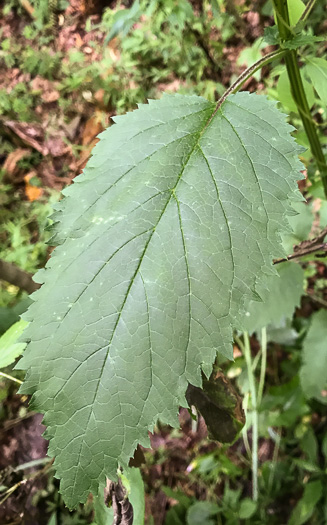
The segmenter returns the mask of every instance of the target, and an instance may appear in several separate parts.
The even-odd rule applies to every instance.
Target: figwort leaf
[[[241,328],[246,303],[255,296],[257,284],[274,271],[271,262],[273,257],[284,256],[279,234],[286,231],[291,199],[301,200],[296,183],[301,165],[297,158],[300,149],[290,135],[291,128],[272,102],[261,96],[239,93],[228,98],[219,109],[203,98],[194,96],[166,95],[160,101],[151,101],[134,112],[114,119],[117,123],[103,133],[83,174],[68,188],[54,215],[53,242],[58,245],[45,270],[37,278],[45,284],[32,296],[35,300],[25,317],[30,323],[25,333],[28,346],[19,366],[28,370],[22,392],[31,394],[34,408],[45,413],[46,437],[50,439],[49,455],[56,457],[55,464],[66,503],[71,507],[85,501],[89,492],[98,493],[98,486],[106,477],[117,479],[117,465],[126,467],[138,443],[149,447],[148,430],[152,431],[158,419],[173,426],[178,426],[178,406],[186,406],[185,392],[188,383],[201,387],[201,370],[209,377],[217,352],[232,358],[232,328]]]

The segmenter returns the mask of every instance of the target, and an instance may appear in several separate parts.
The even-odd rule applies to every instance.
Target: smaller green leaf
[[[275,324],[269,324],[266,331],[267,341],[272,341],[275,343],[287,346],[292,346],[298,337],[298,333],[292,326],[292,320],[283,318],[279,323]]]
[[[327,61],[322,58],[317,58],[313,57],[308,59],[305,68],[305,70],[312,82],[314,88],[318,94],[323,103],[327,105]]]
[[[169,498],[176,500],[180,504],[185,507],[185,509],[189,507],[191,505],[192,501],[184,492],[174,490],[167,486],[162,486],[161,489],[164,494]]]
[[[277,25],[273,25],[275,26],[270,26],[265,28],[264,31],[264,42],[268,45],[279,45],[280,42],[279,37],[279,33]]]
[[[131,28],[141,15],[142,13],[140,6],[139,0],[133,2],[132,7],[128,9],[124,9],[116,11],[113,18],[113,24],[110,30],[105,39],[104,45],[106,45],[114,38],[119,34],[125,36]]]
[[[241,489],[234,490],[230,488],[228,480],[225,485],[224,493],[223,498],[223,504],[231,509],[235,509],[238,508],[239,501],[241,494]]]
[[[324,403],[327,403],[327,398],[325,394],[327,387],[327,310],[321,310],[312,316],[312,322],[303,345],[303,362],[300,374],[301,385],[304,393],[308,398],[315,398]]]
[[[94,505],[95,521],[96,525],[113,525],[114,515],[113,508],[107,507],[104,501],[104,490],[102,486],[99,491],[99,495],[96,497],[94,497]]]
[[[303,497],[301,499],[297,504],[294,510],[288,523],[288,525],[301,525],[305,523],[309,520],[313,513],[315,509],[316,505],[320,499],[322,495],[322,483],[319,481],[315,481],[309,483],[305,485]]]
[[[26,343],[17,343],[17,341],[28,324],[29,323],[23,320],[20,320],[10,327],[0,338],[0,368],[4,368],[14,362],[17,357],[22,354],[26,346]]]
[[[326,202],[325,200],[321,202],[321,205],[319,211],[320,221],[320,225],[321,229],[325,228],[327,225],[327,200]]]
[[[280,75],[277,85],[277,93],[279,101],[289,110],[294,112],[298,112],[297,107],[292,97],[290,84],[286,70]],[[310,108],[314,105],[315,99],[312,85],[305,78],[303,70],[301,70],[301,75],[306,96],[307,96],[308,102]]]
[[[298,35],[297,35],[293,38],[282,43],[282,47],[288,49],[296,49],[302,46],[305,46],[314,44],[317,42],[325,40],[323,39],[325,38],[315,36],[313,35],[303,33]]]
[[[163,485],[162,490],[167,497],[178,501],[178,503],[170,508],[166,514],[164,525],[185,525],[186,517],[186,511],[193,503],[192,499],[185,495],[185,492],[173,490],[169,487]]]
[[[240,519],[247,519],[249,518],[255,513],[257,506],[256,502],[248,498],[246,498],[241,501],[241,503],[239,511],[239,515]]]
[[[294,203],[293,209],[298,213],[288,217],[288,221],[292,229],[292,233],[283,234],[282,239],[284,249],[288,254],[292,253],[294,245],[300,244],[303,241],[308,239],[312,226],[314,216],[313,215],[311,206],[303,202]]]
[[[323,41],[325,38],[312,35],[308,33],[300,32],[294,35],[288,40],[281,42],[277,25],[272,26],[264,28],[264,42],[268,45],[279,45],[283,48],[288,49],[296,49],[302,46],[313,45],[317,42]]]
[[[17,305],[10,307],[0,307],[0,334],[4,334],[12,325],[20,320],[20,316],[25,312],[32,302],[32,299],[24,294],[22,299],[15,304]]]
[[[288,319],[292,318],[295,308],[299,306],[301,297],[303,293],[303,289],[304,271],[298,264],[290,262],[284,262],[277,266],[278,275],[268,276],[266,283],[268,288],[258,287],[258,293],[264,302],[250,301],[244,321],[244,328],[251,333],[260,329],[270,324],[277,324],[284,318]]]
[[[113,524],[114,516],[114,512],[112,507],[110,508],[106,507],[105,502],[104,504],[103,498],[97,497],[94,501],[95,521],[96,525],[111,525]]]
[[[290,22],[291,27],[295,26],[299,20],[305,9],[305,5],[303,1],[301,0],[288,0],[288,6]]]
[[[47,524],[48,525],[57,525],[56,512],[53,512]]]
[[[301,443],[301,447],[303,451],[304,451],[308,458],[311,463],[317,465],[318,463],[318,444],[316,436],[312,428],[310,426],[307,431],[302,438]]]
[[[214,17],[220,16],[221,14],[221,9],[219,5],[217,0],[212,0],[211,2],[211,6]]]
[[[296,458],[294,458],[293,463],[295,465],[307,472],[314,473],[320,473],[321,471],[319,467],[309,461],[303,460]]]
[[[133,525],[144,525],[145,506],[144,491],[144,486],[143,481],[140,470],[137,468],[130,467],[132,468],[124,469],[123,475],[121,475],[121,480],[127,492],[128,498],[133,508]]]
[[[205,501],[198,501],[189,508],[187,512],[187,525],[214,525],[215,522],[210,518],[219,512],[219,508],[217,504],[211,502]]]

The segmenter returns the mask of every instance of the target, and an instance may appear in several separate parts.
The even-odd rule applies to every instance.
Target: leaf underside
[[[271,258],[283,255],[279,232],[285,232],[291,200],[301,200],[295,181],[300,178],[299,148],[289,134],[292,129],[266,97],[241,93],[229,97],[217,112],[213,104],[200,97],[167,95],[115,120],[116,124],[103,133],[83,174],[64,192],[65,196],[54,215],[53,243],[58,245],[45,270],[38,274],[37,281],[46,283],[33,296],[34,302],[24,319],[31,322],[25,333],[28,348],[18,366],[29,370],[21,392],[33,394],[32,406],[45,414],[46,437],[50,438],[49,455],[56,457],[55,464],[65,500],[69,507],[85,501],[90,491],[96,493],[105,476],[116,480],[117,465],[126,466],[138,443],[149,447],[148,430],[152,431],[157,420],[178,427],[178,407],[187,405],[185,398],[187,382],[201,386],[201,368],[209,376],[217,351],[232,359],[232,329],[241,328],[245,306],[254,296],[257,283],[273,272]]]

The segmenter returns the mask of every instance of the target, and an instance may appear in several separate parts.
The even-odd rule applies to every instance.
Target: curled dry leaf
[[[194,405],[202,415],[206,423],[210,439],[225,443],[229,443],[233,442],[242,428],[245,422],[245,416],[242,407],[242,399],[229,379],[220,371],[217,370],[211,376],[209,380],[203,377],[203,388],[196,387],[190,384],[187,390],[186,396],[190,405]]]
[[[83,134],[82,141],[82,146],[86,146],[92,143],[95,138],[104,128],[102,123],[102,119],[103,113],[97,110],[86,122]]]
[[[97,135],[104,129],[102,122],[104,113],[98,110],[88,120],[85,126],[82,138],[82,145],[85,147],[81,153],[79,159],[76,163],[74,167],[74,171],[79,172],[84,168],[89,157],[94,147],[98,141]]]
[[[4,163],[3,168],[5,172],[5,177],[7,181],[15,181],[19,172],[19,168],[17,165],[20,160],[25,157],[29,156],[31,152],[29,149],[18,148],[11,152],[7,157]]]

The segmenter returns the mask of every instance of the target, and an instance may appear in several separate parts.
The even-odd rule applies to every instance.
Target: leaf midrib
[[[159,224],[171,200],[182,177],[186,167],[189,162],[191,157],[199,144],[199,141],[203,133],[211,121],[216,108],[215,107],[212,113],[201,130],[198,133],[198,137],[191,150],[179,174],[174,188],[170,190],[170,195],[158,219],[156,224],[153,228],[148,240],[140,257],[140,260],[128,286],[120,311],[118,314],[117,319],[113,328],[107,351],[103,361],[93,399],[90,405],[91,409],[86,424],[84,435],[85,436],[93,411],[93,407],[98,393],[102,377],[109,354],[112,341],[114,336],[131,289],[134,283],[141,266],[148,247]],[[84,436],[82,438],[78,455],[78,462],[80,459],[81,451],[84,441]],[[73,488],[76,485],[77,469],[76,468],[73,484]],[[118,390],[118,397],[120,409],[120,413],[122,413],[121,408],[121,403]],[[125,421],[123,420],[124,429],[125,430]],[[125,441],[125,432],[123,434]]]

